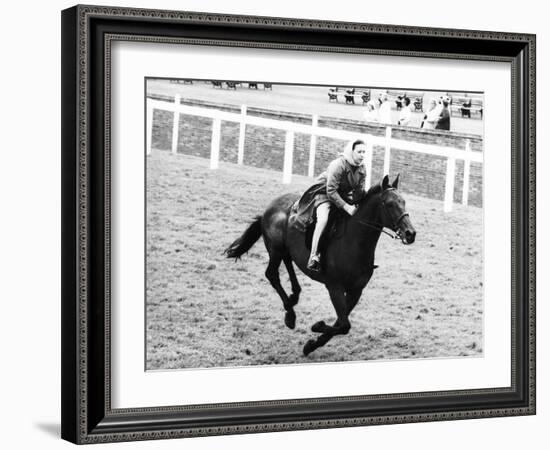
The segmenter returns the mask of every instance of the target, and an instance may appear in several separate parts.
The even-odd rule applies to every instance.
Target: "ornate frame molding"
[[[63,197],[65,225],[63,259],[63,376],[73,382],[63,390],[63,437],[77,443],[90,443],[339,427],[535,414],[535,139],[535,35],[522,34],[309,20],[88,6],[77,6],[63,12],[64,42],[63,63],[72,66],[64,69],[64,100],[63,158],[67,161],[63,171],[63,189],[70,189]],[[449,410],[400,414],[366,414],[354,417],[275,421],[270,423],[215,425],[217,426],[161,425],[172,414],[182,414],[191,409],[207,411],[228,406],[223,404],[184,407],[112,410],[110,399],[110,113],[110,83],[111,43],[116,40],[234,46],[332,52],[503,61],[512,63],[512,113],[513,181],[512,193],[518,197],[512,208],[513,248],[520,253],[512,262],[513,296],[527,293],[526,298],[518,298],[513,310],[513,359],[512,384],[511,388],[319,399],[231,404],[232,407],[249,406],[266,407],[321,404],[360,399],[365,401],[398,399],[411,402],[428,397],[470,397],[517,393],[521,386],[528,397],[501,407],[477,407],[466,410]],[[216,26],[229,25],[243,27],[252,33],[261,29],[274,33],[310,30],[335,32],[342,39],[351,33],[374,35],[379,39],[402,36],[432,38],[434,43],[449,39],[478,48],[484,40],[503,43],[501,53],[443,52],[434,44],[434,50],[392,49],[241,40],[206,37],[173,37],[123,33],[107,30],[100,38],[104,47],[101,62],[105,69],[102,103],[105,112],[102,133],[103,156],[100,163],[103,178],[99,179],[90,144],[96,130],[90,113],[97,90],[98,48],[91,45],[96,19],[134,21],[144,24],[157,23],[168,26]],[[105,301],[101,326],[91,320],[94,281],[102,269],[104,275],[102,295]],[[98,341],[104,344],[103,381],[97,381],[97,373],[91,376],[89,368],[98,362],[90,358],[90,348],[96,348]],[[92,253],[91,234],[103,229],[102,265]],[[97,393],[98,386],[103,386],[102,408],[89,399]],[[529,191],[518,192],[518,177],[523,177]],[[104,215],[97,218],[98,204]],[[520,333],[525,342],[515,339]]]

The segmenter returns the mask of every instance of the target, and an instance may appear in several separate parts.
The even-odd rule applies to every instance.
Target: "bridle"
[[[382,224],[375,222],[370,222],[359,220],[357,218],[357,222],[365,226],[375,229],[384,233],[391,237],[393,239],[401,238],[401,231],[398,227],[401,222],[404,218],[409,216],[409,213],[405,211],[394,220],[389,213],[386,207],[385,200],[383,197],[387,192],[398,190],[395,188],[391,187],[382,192],[381,196],[383,211],[392,223],[391,231],[395,232],[395,236],[383,229],[386,227]]]

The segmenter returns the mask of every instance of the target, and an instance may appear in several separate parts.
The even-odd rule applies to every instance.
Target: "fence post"
[[[245,104],[241,106],[240,129],[239,133],[238,156],[238,165],[242,165],[244,161],[244,148],[246,128],[246,120],[247,108]]]
[[[146,149],[146,154],[150,156],[152,149],[152,144],[153,122],[153,108],[149,100],[147,100],[146,113],[147,130]]]
[[[308,169],[308,176],[313,178],[314,174],[316,152],[316,147],[317,137],[316,133],[311,135],[310,144],[309,160]],[[312,117],[312,127],[318,127],[318,114],[313,114]]]
[[[390,171],[391,148],[391,144],[392,128],[388,126],[386,127],[385,138],[385,145],[384,164],[383,175],[389,175]]]
[[[180,104],[180,100],[181,98],[179,94],[176,94],[175,97],[174,102],[176,106],[176,110],[174,112],[173,118],[172,141],[172,149],[171,147],[172,154],[177,154],[178,141],[179,127],[179,118],[180,114],[179,113],[178,108]]]
[[[445,188],[444,207],[444,212],[448,212],[452,211],[454,195],[455,174],[456,164],[456,159],[453,157],[448,157],[447,161],[446,176]]]
[[[212,129],[211,150],[210,169],[218,169],[219,165],[220,135],[221,137],[221,120],[216,117],[213,121]]]
[[[470,166],[470,157],[469,159],[471,149],[470,140],[466,140],[466,148],[465,146],[466,156],[464,162],[463,186],[462,199],[462,204],[467,206],[468,202],[469,190]]]
[[[285,148],[284,155],[283,178],[283,183],[288,184],[291,182],[292,174],[293,157],[294,137],[294,131],[287,131],[286,136]]]
[[[365,189],[367,190],[371,187],[372,177],[372,164],[373,150],[373,146],[372,141],[367,138],[366,141],[366,151],[364,160],[365,170],[366,168]]]

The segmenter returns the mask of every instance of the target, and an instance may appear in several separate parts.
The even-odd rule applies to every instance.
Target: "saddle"
[[[305,240],[305,245],[308,250],[311,250],[312,239],[316,223],[316,215],[313,200],[303,203],[304,197],[303,196],[293,204],[290,210],[288,225],[303,235]],[[330,241],[342,237],[346,232],[348,220],[346,211],[336,208],[331,208],[328,219],[327,225],[319,241],[318,251],[323,255]],[[379,265],[373,265],[373,269],[377,269]]]
[[[289,226],[303,234],[305,239],[305,244],[308,249],[311,249],[312,240],[317,220],[314,207],[310,208],[313,210],[310,214],[306,216],[301,213],[299,209],[299,205],[300,199],[293,204],[290,213],[289,222]],[[319,241],[319,250],[321,255],[330,240],[341,237],[345,232],[347,220],[346,219],[347,215],[344,211],[337,208],[331,208],[326,227]]]
[[[306,190],[302,195],[292,206],[290,210],[289,221],[289,225],[301,232],[305,232],[308,226],[313,222],[315,213],[315,195],[325,187],[322,183],[316,183]]]

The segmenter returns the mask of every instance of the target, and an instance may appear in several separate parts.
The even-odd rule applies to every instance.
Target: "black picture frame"
[[[352,426],[535,414],[535,35],[528,34],[459,30],[212,14],[89,6],[75,6],[62,12],[62,437],[77,444]],[[110,45],[113,40],[141,40],[146,42],[175,43],[182,40],[211,41],[223,45],[324,51],[510,62],[512,69],[512,193],[512,340],[511,344],[512,360],[511,386],[503,388],[409,394],[288,400],[202,406],[160,407],[119,410],[111,409],[110,374],[111,367],[110,350],[110,154],[109,77]]]

